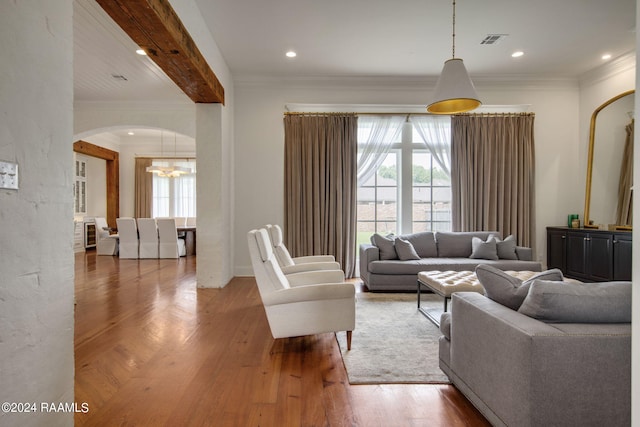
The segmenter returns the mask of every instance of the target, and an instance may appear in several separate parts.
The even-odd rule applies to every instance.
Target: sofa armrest
[[[335,257],[332,255],[312,255],[306,256],[296,257],[292,258],[294,264],[317,263],[322,262],[335,262]]]
[[[360,245],[359,252],[359,270],[360,278],[363,280],[364,284],[368,286],[369,280],[370,275],[368,266],[370,262],[380,260],[380,255],[379,248],[373,245],[364,243]]]
[[[532,248],[528,247],[518,246],[516,246],[516,254],[519,260],[528,261],[533,261],[533,253]]]
[[[267,307],[283,304],[301,303],[324,300],[353,299],[355,304],[355,286],[351,283],[321,283],[279,290],[268,294],[263,297],[263,304]]]
[[[310,262],[308,263],[296,264],[288,266],[282,266],[281,268],[282,272],[286,275],[297,273],[310,271],[327,270],[341,270],[340,265],[336,262]]]
[[[318,270],[314,271],[301,272],[285,275],[290,287],[304,286],[308,285],[326,283],[343,283],[345,280],[345,276],[343,270]]]

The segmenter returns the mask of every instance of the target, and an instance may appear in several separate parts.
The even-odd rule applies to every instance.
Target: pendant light
[[[146,168],[146,172],[152,173],[156,173],[160,177],[166,177],[173,178],[178,177],[182,175],[192,173],[192,170],[189,168],[177,166],[163,166],[153,165]],[[163,142],[163,133],[161,130],[161,157],[164,157]],[[176,139],[176,135],[174,132],[174,159],[176,156],[176,148],[177,144]]]
[[[447,60],[437,81],[433,97],[434,101],[427,106],[428,112],[435,114],[451,114],[460,113],[472,110],[481,105],[474,86],[461,59],[455,57],[455,9],[456,1],[453,0],[453,8],[452,59]]]

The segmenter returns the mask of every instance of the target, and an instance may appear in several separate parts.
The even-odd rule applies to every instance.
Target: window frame
[[[413,195],[414,188],[429,187],[431,192],[430,221],[415,221],[421,224],[427,223],[430,230],[438,230],[451,229],[452,219],[450,209],[448,221],[435,221],[433,213],[433,188],[448,188],[451,192],[451,183],[447,186],[439,185],[433,186],[433,157],[431,157],[431,165],[430,172],[432,176],[431,185],[414,187],[413,176],[414,153],[430,153],[422,141],[414,142],[414,136],[419,138],[415,131],[412,123],[408,120],[403,126],[401,134],[401,141],[391,145],[389,152],[396,152],[397,177],[396,186],[397,190],[396,199],[396,222],[395,229],[397,234],[410,234],[414,232],[413,206],[414,208]],[[356,211],[356,223],[374,223],[374,232],[381,232],[377,224],[383,222],[377,219],[377,209],[374,209],[374,220],[360,220]],[[358,189],[365,187],[374,189],[374,203],[377,203],[377,184],[373,186],[358,186]],[[441,224],[448,223],[448,227],[438,228],[432,227],[436,223]],[[379,175],[376,173],[374,183]],[[358,198],[356,205],[360,205]]]

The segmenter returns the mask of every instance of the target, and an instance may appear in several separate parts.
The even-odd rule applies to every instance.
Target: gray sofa
[[[630,426],[631,398],[631,311],[630,306],[631,286],[628,282],[628,309],[615,308],[616,313],[625,311],[628,322],[618,323],[547,323],[507,307],[477,293],[460,292],[453,295],[451,311],[441,317],[440,366],[453,383],[494,426]],[[587,316],[599,309],[592,307],[581,311]],[[612,307],[604,300],[597,306],[607,309]],[[583,284],[589,290],[594,284]],[[563,314],[573,309],[563,309]]]
[[[502,270],[525,271],[541,271],[541,264],[533,259],[531,248],[516,246],[510,235],[502,242],[500,233],[493,231],[463,232],[438,232],[423,232],[406,235],[387,237],[376,235],[372,236],[372,244],[361,244],[359,251],[360,277],[370,291],[416,291],[417,273],[424,271],[474,271],[477,266],[483,264],[492,265]],[[482,257],[487,253],[480,253],[475,258],[472,242],[474,237],[487,242],[492,235],[499,239],[495,250],[498,255],[489,260]],[[410,243],[415,251],[416,259],[406,254],[404,249],[396,248],[397,238]]]

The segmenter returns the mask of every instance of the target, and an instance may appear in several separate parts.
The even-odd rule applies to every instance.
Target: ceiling
[[[373,77],[407,78],[437,77],[444,61],[451,58],[451,27],[452,3],[444,0],[195,0],[235,80],[245,77],[318,78]],[[463,59],[472,79],[575,78],[603,63],[601,55],[610,53],[613,59],[635,51],[635,0],[458,0],[456,6],[456,56]],[[132,101],[191,102],[149,58],[135,54],[136,46],[93,0],[74,0],[74,85],[76,101]],[[482,45],[482,41],[488,34],[508,34],[504,39],[493,45]],[[299,54],[295,59],[286,58],[284,54],[291,48]],[[512,58],[511,53],[516,50],[524,50],[524,57]]]
[[[231,70],[234,75],[316,76],[438,76],[445,60],[451,58],[452,2],[448,0],[304,0],[196,0],[206,22]],[[463,59],[471,76],[499,76],[574,77],[601,64],[601,54],[608,52],[615,57],[633,50],[635,45],[635,0],[458,0],[456,6],[456,56]],[[495,45],[480,45],[487,34],[509,34],[504,40]],[[289,49],[297,50],[298,56],[289,61],[283,54]],[[519,59],[510,58],[511,53],[518,48],[526,53]]]

